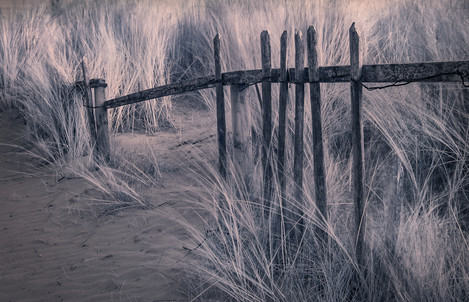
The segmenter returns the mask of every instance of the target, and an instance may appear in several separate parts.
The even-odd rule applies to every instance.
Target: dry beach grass
[[[467,5],[464,1],[361,1],[324,0],[319,1],[241,0],[225,1],[62,1],[53,6],[35,7],[17,14],[3,11],[0,19],[1,127],[1,210],[0,300],[88,301],[105,300],[154,301],[165,300],[276,301],[464,301],[469,289],[469,249],[468,100],[461,84],[412,84],[364,93],[367,232],[367,269],[359,285],[353,280],[359,270],[353,254],[350,154],[349,84],[321,84],[329,222],[322,225],[316,216],[312,173],[311,116],[309,105],[305,106],[305,149],[304,202],[295,201],[292,180],[293,148],[287,148],[287,200],[292,213],[305,213],[306,235],[297,242],[275,232],[272,222],[262,218],[262,212],[279,213],[279,184],[275,181],[271,207],[262,209],[262,169],[260,155],[261,112],[255,86],[247,89],[253,115],[254,164],[247,184],[235,175],[225,182],[216,171],[214,90],[146,102],[111,110],[112,162],[97,162],[92,158],[85,111],[74,82],[81,79],[80,63],[85,56],[91,77],[107,80],[107,99],[150,87],[213,73],[212,40],[217,31],[221,34],[223,71],[260,68],[259,32],[267,29],[271,35],[274,68],[279,61],[279,38],[284,29],[290,33],[288,64],[293,68],[293,32],[313,24],[318,31],[319,65],[349,65],[348,28],[354,20],[361,31],[363,63],[399,63],[429,61],[469,60]],[[328,244],[316,244],[312,230],[319,227],[330,236]],[[288,110],[287,146],[292,146],[293,108]],[[278,130],[278,105],[274,104],[274,135]],[[273,84],[273,101],[278,99],[278,87]],[[400,205],[400,211],[393,213],[394,205]],[[282,263],[280,272],[276,260]]]

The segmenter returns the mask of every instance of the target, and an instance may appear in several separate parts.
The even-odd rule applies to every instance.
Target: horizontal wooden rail
[[[460,82],[462,75],[466,76],[469,75],[469,61],[457,61],[452,62],[413,63],[407,64],[387,64],[363,65],[361,82],[376,83],[412,82],[416,81],[429,82]],[[157,98],[209,88],[214,88],[217,82],[214,75],[211,75],[152,88],[106,101],[103,106],[107,109],[114,108]],[[262,82],[265,78],[261,69],[249,70],[222,73],[222,81],[223,85],[251,85]],[[324,83],[335,83],[339,82],[348,83],[350,80],[350,66],[328,66],[326,67],[319,67],[319,82]],[[271,69],[270,83],[280,83],[280,69]],[[287,80],[290,83],[295,83],[295,68],[289,68]],[[308,79],[309,70],[305,67],[304,72],[304,79]]]

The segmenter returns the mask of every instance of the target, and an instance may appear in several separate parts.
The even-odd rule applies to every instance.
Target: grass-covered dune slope
[[[469,247],[467,242],[469,225],[468,172],[468,100],[461,84],[425,84],[413,83],[405,86],[364,92],[366,209],[367,213],[366,234],[367,254],[366,269],[358,267],[354,257],[353,208],[351,203],[350,110],[349,84],[321,84],[329,220],[327,225],[318,225],[330,236],[327,244],[314,244],[313,231],[317,226],[312,173],[311,114],[308,100],[306,104],[304,202],[294,200],[291,168],[293,160],[293,92],[290,93],[287,143],[288,211],[304,214],[305,236],[294,241],[287,233],[279,233],[262,214],[262,168],[258,159],[247,184],[234,175],[227,183],[220,178],[213,163],[195,157],[204,172],[198,176],[202,190],[192,207],[203,208],[206,225],[200,228],[187,225],[195,244],[201,243],[193,253],[195,289],[204,294],[241,301],[356,301],[363,299],[374,301],[463,301],[469,290]],[[147,205],[152,199],[140,196],[138,187],[153,184],[158,174],[145,163],[135,164],[129,154],[112,154],[117,160],[110,164],[96,163],[91,155],[85,108],[74,83],[81,78],[80,62],[85,58],[90,76],[107,80],[107,99],[183,79],[214,74],[212,40],[216,33],[221,33],[223,71],[260,68],[260,32],[267,29],[271,35],[273,68],[279,65],[280,36],[285,29],[289,34],[288,66],[294,68],[293,35],[296,28],[304,32],[313,24],[318,34],[319,66],[349,64],[348,28],[355,21],[361,36],[361,56],[364,64],[462,60],[469,60],[468,6],[465,1],[446,0],[394,1],[294,0],[156,1],[77,1],[66,4],[56,0],[53,6],[36,7],[19,13],[3,12],[0,21],[0,105],[3,110],[18,111],[28,124],[30,154],[49,163],[59,175],[69,170],[90,180],[108,196],[110,205]],[[142,130],[152,134],[171,126],[172,101],[170,97],[110,110],[110,125],[114,133]],[[254,156],[258,156],[262,123],[258,98],[254,86],[247,91],[253,115]],[[215,98],[213,88],[183,97],[184,102],[214,110]],[[274,194],[267,212],[279,213],[279,182],[274,182]],[[277,141],[278,103],[274,101],[274,145]],[[98,179],[91,171],[97,166],[103,172]],[[278,99],[278,85],[273,85],[273,101]],[[361,282],[353,282],[357,272],[363,272]],[[153,168],[160,160],[149,154]]]

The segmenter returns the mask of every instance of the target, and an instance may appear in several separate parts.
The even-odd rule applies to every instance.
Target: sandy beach
[[[0,219],[0,301],[187,301],[191,295],[185,283],[184,260],[188,252],[183,246],[190,246],[184,228],[175,221],[179,215],[191,219],[191,209],[184,202],[186,188],[194,183],[190,176],[190,168],[178,155],[190,154],[191,144],[183,143],[188,136],[197,137],[198,127],[180,127],[178,132],[170,131],[149,137],[162,161],[160,187],[152,189],[154,209],[128,209],[110,214],[97,213],[91,201],[99,197],[99,193],[86,179],[70,177],[64,178],[54,174],[47,166],[39,167],[37,163],[31,161],[24,149],[15,146],[22,146],[25,135],[21,119],[13,119],[2,112],[0,132],[0,187],[2,208]],[[136,150],[144,135],[127,134],[116,137],[116,144]],[[186,123],[195,122],[186,116],[179,117],[175,114],[175,121]]]

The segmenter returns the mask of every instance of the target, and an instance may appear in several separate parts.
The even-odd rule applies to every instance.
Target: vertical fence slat
[[[308,28],[307,37],[308,64],[309,70],[310,92],[312,120],[312,132],[313,154],[314,175],[315,195],[317,208],[319,212],[320,220],[324,224],[327,220],[327,197],[324,159],[324,155],[322,133],[321,106],[321,99],[319,77],[319,73],[317,47],[317,38],[315,28],[312,26]],[[327,241],[327,233],[319,227],[316,233],[321,241],[324,243]]]
[[[263,31],[261,34],[261,54],[263,79],[262,84],[262,104],[263,132],[263,146],[262,161],[264,172],[264,199],[265,203],[264,206],[266,211],[270,211],[272,189],[271,185],[272,179],[272,168],[270,162],[270,151],[272,128],[272,122],[271,85],[271,52],[270,37],[268,31]]]
[[[221,67],[220,44],[220,36],[218,33],[213,40],[214,46],[215,75],[216,82],[216,99],[217,103],[216,107],[217,115],[217,131],[218,141],[219,163],[219,171],[224,180],[226,178],[226,172],[227,162],[226,155],[227,151],[226,142],[226,119],[225,114],[224,93],[223,88]]]
[[[82,68],[84,84],[83,89],[87,114],[89,123],[90,136],[92,148],[95,148],[97,139],[96,127],[94,111],[94,106],[95,108],[94,102],[92,98],[92,94],[88,76],[87,72],[85,59],[81,62]]]
[[[282,207],[286,206],[285,205],[286,180],[284,172],[285,160],[285,149],[286,127],[286,109],[289,95],[288,94],[288,77],[286,61],[287,53],[287,31],[283,31],[280,42],[280,76],[279,81],[280,81],[279,104],[279,121],[278,144],[278,175],[280,186],[281,195],[282,203]]]
[[[277,269],[275,272],[277,273],[283,270],[285,265],[285,255],[286,242],[280,239],[285,237],[287,230],[291,230],[291,225],[286,217],[287,211],[285,211],[287,206],[286,199],[286,188],[285,165],[285,148],[286,126],[286,110],[288,99],[288,77],[286,60],[287,54],[287,31],[284,31],[281,36],[280,41],[280,71],[279,114],[278,146],[277,169],[280,188],[280,210],[273,223],[273,234],[276,235],[273,250],[277,253],[274,259],[274,264]]]
[[[252,172],[252,150],[251,127],[251,112],[249,103],[246,100],[246,94],[247,90],[242,87],[235,85],[230,86],[232,120],[233,136],[233,160],[236,172],[242,179],[245,183],[245,185],[248,185],[249,176]]]
[[[356,255],[359,266],[364,266],[364,247],[365,225],[366,218],[364,208],[364,145],[362,117],[362,88],[360,80],[361,76],[361,65],[359,51],[359,35],[355,27],[355,23],[353,23],[349,30],[350,50],[350,55],[351,101],[352,140],[352,173],[353,199],[355,206],[355,220],[356,242]]]
[[[304,115],[304,40],[302,32],[300,30],[296,30],[295,35],[295,125],[294,148],[294,168],[295,196],[296,200],[300,206],[303,202],[303,152],[304,154],[303,145]],[[299,213],[299,217],[295,219],[299,224],[300,233],[302,233],[304,224],[303,225],[302,213]]]
[[[106,161],[110,161],[110,144],[109,137],[108,114],[107,109],[103,106],[106,100],[105,95],[105,89],[107,85],[103,79],[94,79],[90,81],[91,88],[94,88],[95,105],[96,107],[95,111],[96,115],[96,129],[97,133],[96,150],[97,159]]]

